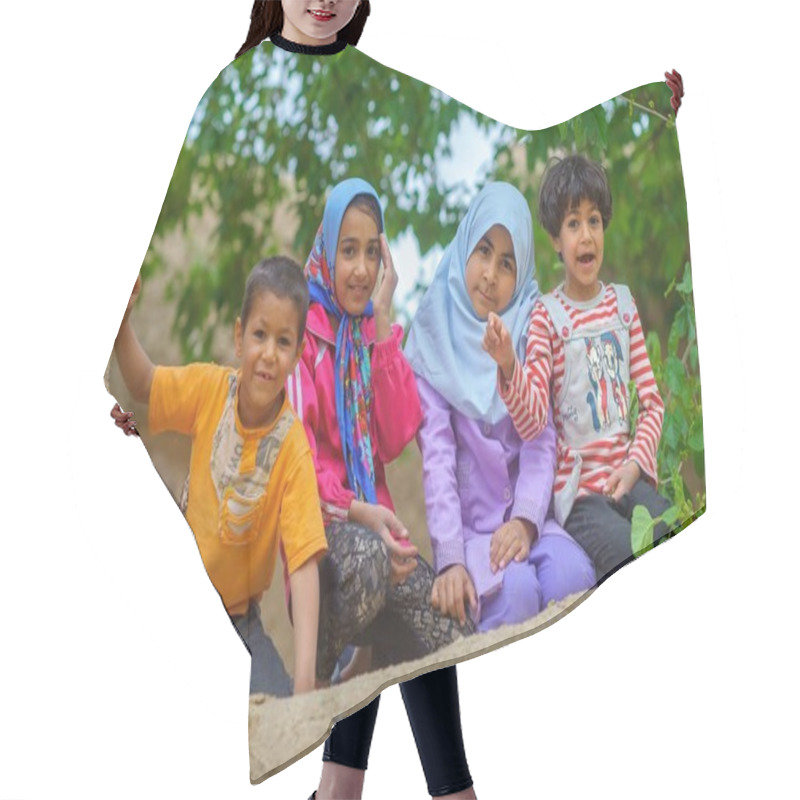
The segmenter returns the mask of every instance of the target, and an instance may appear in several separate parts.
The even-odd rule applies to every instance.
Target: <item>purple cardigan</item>
[[[500,587],[503,578],[502,571],[492,575],[489,565],[489,549],[492,534],[506,521],[518,516],[533,523],[541,535],[550,504],[556,468],[556,433],[551,419],[538,437],[526,443],[517,434],[510,416],[493,425],[470,418],[451,407],[445,399],[423,379],[416,377],[423,414],[423,423],[416,435],[423,461],[423,484],[427,510],[427,518],[437,574],[453,564],[464,564],[472,578],[479,597],[487,596]]]

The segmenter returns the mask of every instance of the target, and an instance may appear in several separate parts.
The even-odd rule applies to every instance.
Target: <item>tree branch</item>
[[[647,113],[658,117],[669,124],[673,124],[673,120],[670,118],[660,113],[633,100],[625,95],[620,96],[631,105]]]

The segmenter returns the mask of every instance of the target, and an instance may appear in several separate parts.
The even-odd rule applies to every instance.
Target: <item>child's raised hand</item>
[[[506,381],[510,381],[513,374],[516,359],[510,335],[499,316],[491,311],[488,316],[486,328],[482,344],[483,348],[498,365]]]
[[[391,311],[393,296],[398,284],[398,276],[394,266],[386,235],[382,232],[380,236],[381,256],[383,267],[383,273],[380,285],[373,298],[373,308],[376,315],[381,314],[388,319]]]
[[[603,489],[603,493],[615,501],[618,501],[629,492],[641,477],[641,470],[637,462],[633,461],[628,461],[627,463],[613,471],[606,481],[605,485]]]
[[[493,574],[504,568],[512,561],[523,562],[528,558],[532,544],[537,534],[536,526],[529,521],[518,518],[513,518],[496,530],[492,537],[490,544],[490,568]]]
[[[141,276],[139,273],[136,280],[129,299],[122,321],[124,324],[128,319],[141,291],[142,283]]]
[[[473,614],[477,611],[477,595],[472,581],[465,567],[460,564],[454,564],[443,571],[434,581],[431,596],[431,605],[445,615],[459,620],[462,625],[466,622],[466,599]]]

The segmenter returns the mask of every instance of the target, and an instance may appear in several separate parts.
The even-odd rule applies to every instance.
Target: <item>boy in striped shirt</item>
[[[604,232],[612,216],[612,197],[605,172],[600,165],[576,154],[554,163],[545,173],[539,196],[539,216],[565,269],[565,280],[556,290],[540,298],[531,315],[524,366],[518,362],[508,333],[499,317],[489,314],[483,346],[498,364],[499,390],[522,439],[534,439],[546,425],[552,397],[554,420],[558,436],[554,505],[556,519],[579,542],[593,561],[600,581],[632,558],[631,521],[634,506],[644,505],[653,517],[660,516],[671,504],[656,491],[657,477],[656,455],[661,433],[664,407],[650,364],[637,308],[626,286],[602,283],[598,278],[603,259]],[[632,380],[639,399],[636,420],[629,419],[632,405],[628,392]],[[668,531],[660,522],[653,533],[656,541]]]

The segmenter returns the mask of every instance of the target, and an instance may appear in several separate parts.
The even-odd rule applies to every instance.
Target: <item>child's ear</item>
[[[241,358],[242,354],[242,345],[243,333],[242,329],[241,318],[237,317],[235,324],[234,332],[235,354],[237,358]]]

